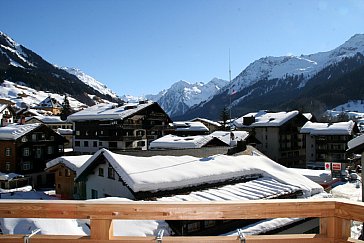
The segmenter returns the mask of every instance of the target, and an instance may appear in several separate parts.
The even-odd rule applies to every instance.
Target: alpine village
[[[4,33],[0,33],[0,242],[10,242],[227,242],[362,242],[364,214],[362,168],[364,161],[364,71],[364,35],[357,34],[333,50],[304,56],[264,57],[252,63],[230,82],[216,78],[205,84],[192,84],[186,81],[178,81],[163,93],[141,97],[119,97],[104,85],[77,69],[63,68],[51,64]],[[85,82],[85,77],[93,82]],[[198,89],[198,92],[185,92]]]

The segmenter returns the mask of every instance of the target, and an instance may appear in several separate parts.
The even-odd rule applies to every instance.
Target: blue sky
[[[207,82],[215,77],[229,80],[229,50],[230,48],[232,79],[236,76],[248,65],[255,60],[267,56],[298,55],[330,50],[343,43],[356,33],[364,33],[364,0],[329,0],[325,1],[303,0],[176,0],[65,0],[61,1],[51,0],[24,1],[20,0],[1,0],[0,31],[6,33],[16,41],[39,54],[48,61],[59,66],[76,67],[100,81],[120,95],[126,94],[137,95],[154,94],[180,80],[192,82]]]

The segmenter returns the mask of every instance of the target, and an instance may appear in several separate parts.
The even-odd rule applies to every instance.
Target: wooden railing
[[[90,225],[91,231],[90,236],[73,236],[35,235],[31,237],[31,243],[43,243],[47,242],[64,243],[75,243],[138,242],[156,242],[156,237],[118,236],[113,236],[113,219],[154,220],[214,220],[279,218],[288,217],[301,218],[316,217],[320,219],[320,234],[266,235],[246,236],[246,243],[266,242],[273,243],[327,243],[352,242],[364,242],[350,239],[350,230],[351,220],[364,222],[364,203],[333,199],[307,200],[284,199],[278,200],[235,201],[221,202],[150,202],[68,201],[22,200],[0,200],[0,218],[29,218],[90,219]],[[237,236],[191,236],[185,237],[175,236],[163,237],[163,242],[241,242]],[[0,243],[7,243],[24,242],[24,235],[0,235]]]

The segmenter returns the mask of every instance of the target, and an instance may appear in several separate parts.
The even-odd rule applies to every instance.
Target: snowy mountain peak
[[[82,71],[80,69],[74,68],[65,67],[61,67],[61,68],[69,73],[74,75],[83,82],[89,86],[93,88],[101,93],[105,95],[109,95],[114,98],[116,98],[118,97],[115,92],[114,92],[110,89],[104,84],[103,84],[92,77],[86,74]]]
[[[156,95],[149,95],[145,97],[159,103],[166,112],[171,116],[176,116],[181,115],[185,112],[191,107],[200,103],[212,97],[212,96],[229,82],[218,78],[214,78],[206,84],[202,82],[191,83],[187,81],[183,80],[178,81],[172,85],[169,89],[162,91]]]

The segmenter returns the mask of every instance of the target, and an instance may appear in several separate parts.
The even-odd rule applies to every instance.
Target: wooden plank
[[[31,240],[32,243],[46,243],[50,242],[55,243],[110,243],[121,243],[130,242],[135,243],[152,242],[156,241],[155,237],[116,237],[112,240],[101,240],[91,239],[87,237],[77,236],[59,236],[35,235]],[[247,236],[247,242],[252,243],[266,243],[264,242],[277,243],[281,242],[284,243],[334,243],[333,239],[325,238],[320,235],[310,234],[299,234],[295,235],[273,235],[251,236]],[[195,242],[193,243],[213,242],[211,243],[228,242],[239,242],[238,236],[218,236],[214,237],[208,236],[198,236],[194,237],[190,236],[191,237],[163,237],[163,242],[186,243]],[[23,243],[23,235],[11,236],[5,235],[0,237],[1,243]]]
[[[104,240],[108,240],[113,238],[113,225],[112,220],[106,219],[92,219],[90,220],[91,238],[90,236],[91,239]]]
[[[117,219],[172,220],[193,220],[234,219],[259,219],[285,217],[325,217],[334,216],[335,210],[335,200],[294,200],[284,199],[282,200],[270,200],[214,202],[144,202],[106,202],[98,201],[94,202],[86,201],[63,201],[30,200],[26,202],[17,200],[6,200],[7,202],[0,201],[0,218],[73,218],[82,219],[86,218],[109,219]]]
[[[364,222],[364,203],[362,202],[354,202],[354,201],[349,203],[345,201],[337,201],[336,203],[335,212],[335,216],[341,218]]]

